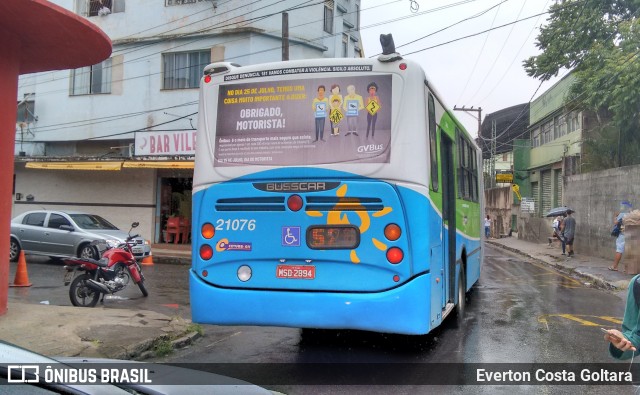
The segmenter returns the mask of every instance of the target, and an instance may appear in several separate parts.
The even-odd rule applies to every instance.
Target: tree
[[[550,17],[547,25],[541,29],[536,45],[543,52],[524,61],[524,66],[528,75],[543,80],[556,76],[561,69],[572,69],[576,79],[565,102],[567,110],[578,108],[588,110],[598,117],[598,127],[585,138],[585,154],[591,157],[589,161],[593,169],[614,165],[620,166],[640,163],[640,117],[640,19],[640,0],[568,0],[558,2],[550,8]],[[598,116],[604,113],[611,114],[610,119],[603,119]]]

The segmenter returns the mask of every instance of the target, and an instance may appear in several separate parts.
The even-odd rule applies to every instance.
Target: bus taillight
[[[212,78],[210,75],[206,75],[204,78],[204,82],[207,83],[211,82]]]
[[[397,264],[401,262],[403,258],[403,252],[400,248],[396,247],[393,247],[388,250],[387,251],[386,256],[388,261],[393,264]]]
[[[212,258],[213,254],[213,250],[211,246],[207,244],[203,244],[200,248],[200,257],[204,260],[208,260]]]
[[[303,204],[303,202],[302,198],[298,195],[292,195],[288,198],[287,203],[287,207],[292,211],[298,211],[302,208]]]
[[[394,224],[390,224],[386,226],[384,230],[384,234],[387,239],[391,241],[395,241],[399,239],[401,235],[402,234],[401,229],[398,225]]]
[[[202,227],[201,232],[202,236],[206,239],[210,239],[214,237],[215,233],[215,229],[213,225],[210,223],[205,223]]]

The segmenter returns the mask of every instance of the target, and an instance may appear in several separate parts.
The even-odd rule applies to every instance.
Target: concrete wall
[[[124,169],[120,171],[45,170],[26,169],[23,164],[16,164],[15,192],[22,195],[21,201],[13,200],[12,211],[12,218],[27,211],[44,209],[78,211],[100,215],[122,230],[128,231],[132,222],[136,221],[141,224],[135,231],[146,239],[153,240],[155,225],[156,171],[147,169]],[[26,201],[26,195],[33,195],[33,201]]]
[[[574,215],[577,224],[575,248],[577,254],[583,253],[589,255],[613,259],[615,251],[615,239],[610,234],[614,220],[614,216],[618,213],[621,201],[627,200],[631,202],[636,210],[640,207],[640,165],[636,165],[571,176],[569,176],[565,185],[564,201],[577,211]]]
[[[511,187],[499,187],[485,190],[485,213],[484,218],[489,214],[491,221],[491,236],[497,238],[501,235],[508,234],[511,227],[511,216],[513,200]]]
[[[517,224],[518,234],[518,239],[522,239],[528,241],[536,243],[546,243],[552,234],[552,218],[540,218],[533,214],[518,212]]]
[[[640,166],[636,165],[602,171],[569,176],[565,178],[563,196],[563,202],[576,211],[573,215],[576,220],[576,235],[574,247],[577,254],[583,254],[613,259],[615,251],[615,240],[610,234],[613,225],[614,217],[618,212],[622,201],[629,200],[636,210],[640,205]],[[537,243],[545,243],[552,232],[551,226],[553,218],[539,218],[526,213],[518,213],[518,238]]]

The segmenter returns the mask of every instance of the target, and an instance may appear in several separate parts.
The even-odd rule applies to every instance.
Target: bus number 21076
[[[249,231],[254,231],[256,227],[256,220],[252,219],[251,220],[243,219],[236,219],[232,220],[228,219],[227,220],[219,219],[216,222],[216,230],[224,231],[223,230],[230,231],[228,230],[235,231],[240,231],[245,230],[245,228]]]

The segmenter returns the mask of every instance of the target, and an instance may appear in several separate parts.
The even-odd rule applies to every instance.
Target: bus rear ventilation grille
[[[306,211],[379,211],[385,209],[380,198],[335,197],[327,196],[310,196],[306,198]]]
[[[249,197],[247,198],[233,198],[217,199],[215,207],[216,212],[217,211],[285,211],[284,197]]]

